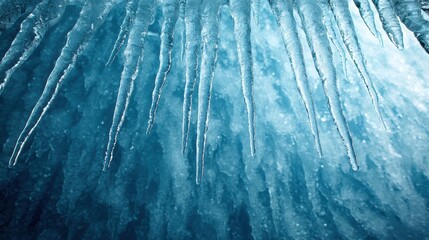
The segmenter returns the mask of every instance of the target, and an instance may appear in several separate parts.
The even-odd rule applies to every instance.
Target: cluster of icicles
[[[204,169],[204,151],[209,120],[210,96],[216,63],[218,47],[220,12],[222,6],[227,5],[233,19],[244,99],[247,113],[251,155],[255,155],[255,105],[253,95],[253,68],[250,20],[258,23],[260,0],[129,0],[120,5],[127,9],[118,37],[106,66],[110,65],[124,46],[124,61],[117,98],[104,161],[104,170],[110,167],[119,132],[124,121],[133,87],[144,58],[144,48],[149,26],[153,23],[155,7],[161,7],[163,14],[159,60],[159,66],[155,81],[148,123],[147,133],[150,133],[154,123],[157,109],[163,87],[172,64],[172,52],[175,24],[184,24],[182,35],[182,59],[185,65],[185,78],[182,131],[182,152],[186,152],[189,136],[192,96],[198,81],[198,98],[196,150],[196,182],[200,183]],[[357,170],[358,166],[349,129],[342,110],[336,82],[337,78],[333,60],[333,50],[338,51],[342,57],[347,51],[365,85],[374,107],[383,125],[383,119],[379,109],[378,96],[367,69],[354,28],[347,0],[267,0],[277,21],[297,86],[308,116],[308,120],[318,153],[322,155],[314,106],[308,82],[301,44],[297,30],[296,17],[298,15],[306,36],[306,41],[311,50],[315,67],[323,83],[324,90],[334,122],[345,146],[352,169]],[[48,29],[54,26],[62,16],[67,5],[82,5],[79,19],[67,35],[67,41],[48,78],[45,87],[16,143],[9,165],[15,165],[27,141],[55,99],[63,82],[68,76],[79,57],[98,28],[102,25],[110,11],[125,0],[99,0],[95,1],[75,0],[35,0],[31,1],[0,1],[0,34],[7,29],[25,14],[29,14],[21,23],[21,28],[1,62],[0,69],[1,78],[0,87],[0,94],[10,82],[12,75],[29,57],[41,42]],[[381,36],[376,27],[373,9],[377,10],[385,32],[396,47],[402,50],[403,46],[402,32],[399,20],[414,34],[425,50],[429,52],[428,0],[371,0],[353,0],[362,18],[371,33],[381,40]]]

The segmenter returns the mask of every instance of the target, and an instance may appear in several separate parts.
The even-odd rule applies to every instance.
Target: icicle
[[[260,6],[261,0],[251,0],[251,6],[253,19],[256,25],[259,25],[259,16]]]
[[[192,97],[196,81],[198,65],[198,58],[199,54],[200,44],[201,22],[200,24],[201,15],[200,11],[201,1],[199,0],[186,0],[185,11],[185,36],[186,40],[185,53],[185,72],[186,78],[184,94],[183,112],[182,119],[182,155],[185,152],[188,140],[190,123],[192,103]]]
[[[413,32],[416,37],[420,43],[427,53],[429,53],[429,21],[424,18],[421,11],[421,3],[417,0],[393,0],[394,8],[395,6],[395,11],[398,16],[408,29]]]
[[[362,79],[371,98],[374,108],[382,123],[384,128],[387,129],[384,122],[379,106],[378,94],[370,77],[366,67],[366,61],[363,56],[356,34],[348,6],[348,2],[343,0],[331,0],[330,3],[333,12],[342,37],[344,43],[355,65],[358,70],[359,74]]]
[[[126,48],[124,52],[125,58],[124,68],[121,75],[120,85],[118,93],[113,118],[109,133],[109,138],[104,161],[103,170],[106,171],[110,166],[120,130],[125,119],[127,109],[134,86],[134,82],[138,75],[139,71],[144,55],[144,45],[148,30],[149,27],[153,20],[154,10],[154,0],[140,0],[136,14],[135,22],[130,31]]]
[[[9,166],[14,166],[16,163],[25,144],[53,102],[64,80],[68,75],[72,69],[75,63],[77,58],[82,52],[98,27],[102,24],[113,5],[108,1],[87,1],[81,12],[80,17],[74,27],[67,35],[67,42],[56,62],[54,68],[48,77],[46,85],[41,96],[33,109],[29,118],[17,141],[12,155],[9,162]]]
[[[120,31],[115,42],[113,49],[106,64],[106,66],[107,66],[111,65],[114,60],[122,47],[126,39],[135,19],[135,15],[137,10],[138,4],[138,0],[128,0],[126,8],[126,14],[120,28]]]
[[[374,16],[374,14],[368,1],[369,0],[354,0],[355,5],[358,7],[360,15],[368,28],[373,35],[379,39],[380,43],[382,43],[382,41],[381,36],[376,27]]]
[[[5,76],[0,85],[0,96],[9,81],[12,75],[29,57],[39,45],[43,38],[47,30],[55,24],[63,14],[65,7],[65,3],[51,0],[45,0],[38,5],[34,10],[21,24],[21,28],[5,55],[1,61],[0,72],[5,72]]]
[[[329,5],[325,4],[319,4],[320,8],[322,12],[323,20],[325,27],[326,27],[327,35],[331,43],[332,44],[339,55],[341,61],[343,72],[346,78],[347,78],[348,73],[347,72],[347,59],[343,45],[343,44],[340,43],[339,39],[341,38],[338,34],[336,30],[334,28],[334,24],[335,26],[337,25],[333,23],[333,18],[332,13],[329,7]]]
[[[199,185],[204,174],[204,161],[206,142],[206,136],[209,124],[209,119],[210,103],[212,84],[217,57],[218,43],[219,19],[219,11],[220,5],[219,1],[209,0],[204,0],[203,6],[202,23],[202,50],[201,69],[198,93],[198,111],[197,126],[196,149],[196,183]]]
[[[179,4],[180,4],[179,12],[179,16],[182,21],[181,41],[181,51],[180,55],[182,64],[184,62],[184,58],[186,41],[185,23],[185,12],[186,0],[181,0]]]
[[[322,150],[319,137],[316,115],[311,93],[309,89],[302,47],[296,28],[296,23],[293,14],[293,4],[285,4],[284,1],[278,0],[269,0],[269,3],[274,14],[276,16],[277,22],[281,31],[284,44],[291,64],[293,74],[296,81],[299,93],[306,109],[308,119],[312,134],[313,134],[316,149],[320,157],[322,157]]]
[[[156,77],[154,89],[152,95],[152,102],[149,114],[149,118],[147,131],[148,135],[150,133],[154,123],[157,109],[161,95],[162,90],[167,78],[167,76],[170,70],[172,61],[171,57],[174,39],[174,29],[179,13],[179,2],[176,0],[164,0],[163,12],[164,16],[164,20],[162,25],[161,36],[161,42],[159,58],[160,63]]]
[[[248,128],[250,143],[250,152],[253,157],[255,154],[255,125],[254,121],[255,113],[255,107],[253,93],[253,64],[251,44],[250,33],[251,35],[250,22],[250,4],[248,0],[230,0],[229,4],[234,23],[234,33],[237,44],[238,57],[240,64],[240,70],[242,82],[242,89],[248,116]]]
[[[391,0],[372,0],[379,14],[382,24],[383,28],[391,41],[398,49],[403,50],[404,45],[403,42],[403,37],[400,25],[395,13]]]
[[[323,83],[325,94],[328,100],[329,108],[335,124],[345,146],[347,150],[348,157],[353,170],[358,170],[358,166],[352,140],[348,126],[342,110],[339,93],[338,92],[335,66],[332,61],[332,52],[330,47],[328,38],[326,34],[326,30],[322,23],[322,17],[321,10],[318,5],[312,0],[296,0],[300,17],[305,30],[307,40],[313,55],[316,69]],[[327,4],[326,0],[319,0],[320,4]]]

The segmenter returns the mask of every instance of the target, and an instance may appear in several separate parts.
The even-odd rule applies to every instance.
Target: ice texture
[[[0,239],[369,239],[427,239],[429,223],[429,149],[427,143],[429,139],[429,78],[426,73],[429,68],[427,1],[419,0],[316,0],[201,0],[110,0],[94,1],[74,0],[0,1],[0,86]],[[380,47],[378,38],[391,39],[394,43]]]

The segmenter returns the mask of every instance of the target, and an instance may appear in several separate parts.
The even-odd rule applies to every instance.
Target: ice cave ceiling
[[[429,68],[429,2],[425,0],[202,0],[50,0],[18,1],[2,0],[0,4],[0,161],[0,235],[8,239],[36,238],[43,239],[97,239],[101,238],[140,239],[176,238],[185,239],[292,239],[373,238],[428,239],[429,205],[429,126],[429,78],[426,73]]]

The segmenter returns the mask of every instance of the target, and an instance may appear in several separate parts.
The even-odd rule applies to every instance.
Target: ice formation
[[[44,134],[40,126],[55,104],[67,106],[75,103],[60,95],[66,82],[79,79],[87,92],[95,91],[98,98],[110,95],[109,103],[100,103],[99,107],[109,118],[103,118],[101,113],[84,113],[104,119],[98,128],[106,122],[109,126],[106,132],[95,137],[86,129],[71,133],[66,128],[63,134],[77,135],[81,138],[103,148],[104,166],[96,150],[81,151],[75,144],[70,159],[80,153],[109,172],[112,165],[121,179],[111,180],[122,186],[129,183],[124,178],[140,164],[129,159],[139,159],[135,149],[150,151],[159,147],[153,142],[138,143],[137,139],[152,138],[154,133],[165,136],[158,144],[179,148],[180,158],[168,150],[152,153],[170,159],[182,158],[180,163],[154,163],[153,173],[146,164],[140,172],[149,179],[154,175],[174,175],[170,181],[139,179],[148,182],[145,188],[174,189],[172,193],[162,192],[164,199],[174,199],[178,205],[173,208],[177,215],[169,223],[152,217],[150,228],[160,230],[152,232],[151,238],[161,237],[162,227],[172,236],[190,237],[183,233],[172,234],[181,213],[213,216],[211,212],[191,212],[188,201],[193,193],[182,196],[189,185],[184,183],[189,175],[204,187],[203,174],[213,180],[213,171],[208,170],[204,163],[233,148],[235,136],[245,127],[246,143],[234,150],[237,161],[210,163],[209,168],[219,169],[222,177],[229,176],[237,186],[246,185],[250,190],[234,192],[236,187],[229,189],[227,195],[241,194],[249,197],[244,205],[253,207],[254,215],[237,212],[238,220],[252,218],[253,238],[260,239],[272,236],[295,238],[315,237],[310,235],[301,236],[298,230],[283,233],[282,221],[291,216],[311,214],[307,211],[321,211],[320,216],[311,216],[318,226],[323,219],[343,218],[357,226],[361,212],[355,209],[344,215],[341,209],[350,207],[346,202],[336,205],[336,199],[328,195],[332,185],[321,183],[308,183],[315,179],[325,179],[334,185],[339,181],[322,174],[322,170],[305,174],[300,163],[289,163],[290,170],[276,162],[261,163],[262,158],[277,159],[282,153],[259,150],[258,141],[274,146],[286,146],[272,141],[287,141],[295,144],[295,138],[275,140],[268,133],[273,126],[266,124],[257,124],[260,118],[271,119],[277,117],[268,111],[258,115],[257,110],[269,105],[269,101],[288,101],[286,97],[279,99],[264,97],[265,102],[258,102],[258,89],[269,88],[275,93],[282,86],[294,86],[300,100],[288,104],[300,109],[305,117],[315,151],[309,159],[320,157],[323,163],[333,148],[346,154],[353,170],[358,170],[362,162],[366,168],[382,169],[368,157],[360,159],[357,152],[362,150],[356,140],[346,114],[348,104],[344,102],[340,84],[348,84],[349,91],[353,91],[358,83],[349,79],[359,78],[373,107],[367,110],[377,115],[379,119],[364,118],[387,133],[391,127],[382,103],[383,90],[377,91],[376,80],[367,63],[356,22],[362,21],[370,34],[382,44],[384,34],[400,51],[407,48],[402,25],[412,32],[424,51],[429,52],[429,3],[425,0],[215,0],[53,0],[0,1],[0,35],[4,50],[0,65],[0,89],[2,113],[6,111],[10,99],[16,98],[16,91],[33,100],[37,92],[21,91],[23,78],[34,78],[19,71],[34,65],[34,55],[57,48],[62,50],[44,55],[56,56],[49,71],[34,77],[47,79],[25,123],[12,123],[15,130],[8,131],[1,155],[10,155],[9,167],[15,166],[28,155],[31,140],[37,132]],[[260,51],[261,33],[273,28],[278,32],[285,58],[291,70],[289,76],[279,76],[274,69],[272,75],[279,80],[278,86],[258,77],[268,75],[258,73],[270,59],[265,52]],[[319,196],[310,205],[315,209],[307,210],[281,202],[276,196],[290,196],[292,202],[307,205],[305,197],[293,201],[293,189],[280,180],[283,175],[289,178],[307,179],[308,193]],[[220,102],[216,112],[232,124],[227,134],[219,134],[217,138],[207,136],[212,123],[219,130],[219,121],[211,121],[211,109],[215,100]],[[94,76],[100,75],[98,84],[107,84],[97,71],[107,71],[117,78],[116,104],[111,96],[112,89],[92,89]],[[322,124],[326,118],[332,119],[342,144],[338,149],[327,143]],[[113,232],[124,232],[130,222],[140,217],[125,212],[119,214]],[[86,191],[82,187],[63,187],[69,195],[58,201],[63,204],[79,199],[76,192]],[[408,206],[396,205],[397,209],[385,209],[376,203],[375,211],[386,211],[395,218],[404,220],[403,210]],[[233,64],[238,65],[232,79],[222,81],[222,88],[215,91],[217,78],[228,77],[223,71]],[[273,216],[264,206],[268,201],[271,206],[296,209],[295,213],[282,212],[283,216]],[[168,202],[157,201],[150,214],[168,216],[163,206],[171,210]],[[120,209],[120,199],[112,192],[101,200]],[[241,102],[225,103],[218,93],[239,96]],[[134,135],[128,131],[121,136],[121,129],[129,121],[136,122]],[[233,37],[234,46],[222,53],[221,40]],[[169,114],[181,120],[179,129],[168,125]],[[63,32],[65,39],[53,42],[49,37],[57,31]],[[382,199],[375,188],[362,192],[366,196]],[[251,187],[253,178],[261,179],[276,186],[267,188],[256,182]],[[83,58],[94,72],[85,70],[77,78]],[[150,94],[143,93],[138,79],[143,77]],[[134,101],[149,103],[137,110],[129,107]],[[417,214],[418,227],[427,226],[428,220]],[[163,98],[170,99],[171,105],[161,114]],[[103,54],[91,52],[95,44],[103,45]],[[120,150],[127,164],[114,163]],[[222,22],[229,20],[231,33],[223,32]],[[173,96],[163,93],[169,85],[177,88]],[[316,81],[320,81],[323,98],[317,97]],[[117,147],[122,138],[130,144],[128,149]],[[389,226],[381,226],[385,233],[377,236],[389,237]],[[221,203],[224,196],[215,195],[210,201]],[[51,144],[47,148],[63,148],[66,143]],[[348,227],[335,226],[336,230],[344,235]],[[346,188],[343,196],[360,195]],[[351,179],[350,183],[363,188],[359,179]],[[208,180],[209,188],[224,189]],[[230,90],[236,85],[232,81],[240,81],[241,89]],[[59,204],[57,209],[74,209],[74,205],[66,207]],[[214,229],[218,238],[224,238],[219,229]],[[103,34],[114,37],[113,42],[103,38]],[[63,172],[72,179],[76,178],[75,173]],[[11,140],[15,142],[13,151],[8,151]],[[236,210],[243,206],[231,200]],[[246,116],[238,120],[230,119],[241,114]],[[119,196],[129,190],[118,188]],[[267,222],[266,227],[256,227],[260,222]],[[89,101],[98,101],[84,95],[79,95]],[[292,120],[286,117],[283,124],[290,124]],[[327,113],[321,113],[320,106],[325,106]],[[290,182],[291,186],[302,187],[299,183]],[[76,115],[83,114],[79,104]],[[285,83],[289,78],[294,80],[293,84]],[[97,181],[97,176],[89,175],[90,179]],[[27,99],[22,109],[29,108]],[[270,25],[270,16],[277,26]],[[194,174],[187,174],[189,165]],[[312,226],[305,226],[308,235]],[[427,107],[416,104],[423,111]],[[391,175],[393,181],[401,177]],[[143,125],[145,136],[140,136]],[[71,237],[84,237],[77,233]],[[231,63],[231,53],[236,63]],[[66,114],[70,114],[67,109],[61,109]],[[364,202],[362,208],[372,203]],[[327,237],[339,237],[333,233]],[[292,224],[298,227],[301,221]],[[404,237],[399,233],[393,237]],[[22,131],[15,132],[22,125]],[[62,131],[54,130],[60,136]]]
[[[208,118],[212,77],[216,63],[218,13],[221,5],[228,5],[234,21],[234,32],[237,43],[243,94],[247,111],[250,151],[253,156],[256,152],[255,139],[255,107],[253,89],[254,76],[253,69],[250,18],[252,12],[257,22],[260,1],[232,0],[225,2],[221,0],[211,1],[194,1],[165,0],[159,2],[163,12],[161,35],[160,63],[153,92],[147,132],[151,132],[162,90],[172,64],[171,54],[174,36],[174,29],[179,16],[179,4],[183,7],[185,27],[185,52],[186,79],[183,109],[182,146],[184,153],[187,146],[193,93],[197,75],[201,79],[198,93],[197,164],[197,182],[199,182],[204,168],[205,133],[208,127]],[[344,143],[353,169],[358,170],[358,165],[351,136],[343,113],[337,88],[337,80],[332,53],[332,45],[328,39],[328,27],[340,32],[342,40],[367,88],[375,109],[381,120],[381,124],[385,125],[380,109],[378,95],[366,66],[366,62],[362,54],[349,10],[348,2],[339,0],[299,1],[270,0],[269,3],[278,22],[292,67],[299,91],[308,115],[310,127],[314,136],[316,147],[321,157],[322,152],[313,101],[308,86],[305,66],[300,39],[295,28],[296,22],[293,12],[297,11],[306,30],[306,37],[311,48],[316,67],[323,82],[330,109],[339,133]],[[112,0],[95,3],[88,1],[42,1],[38,3],[24,1],[22,5],[10,6],[16,3],[4,2],[1,14],[3,31],[28,10],[30,13],[21,24],[21,29],[1,63],[2,72],[5,72],[0,89],[4,89],[14,71],[21,66],[42,40],[46,31],[56,23],[61,16],[66,5],[75,4],[83,4],[79,20],[68,34],[68,40],[49,77],[43,93],[36,105],[17,141],[14,151],[10,159],[10,166],[15,165],[26,142],[54,100],[63,81],[95,31],[102,23],[117,1]],[[143,60],[144,43],[151,20],[152,10],[158,2],[128,0],[126,6],[126,14],[117,40],[106,65],[110,65],[128,36],[123,73],[105,157],[105,168],[110,165],[119,131],[124,120],[129,100],[133,90],[133,84]],[[428,51],[429,41],[429,24],[421,12],[423,5],[416,0],[405,1],[374,0],[374,4],[380,14],[384,28],[389,37],[398,48],[403,49],[402,34],[396,14],[415,35],[423,47]],[[360,1],[356,0],[355,3],[371,33],[379,37],[371,8],[366,0]]]

